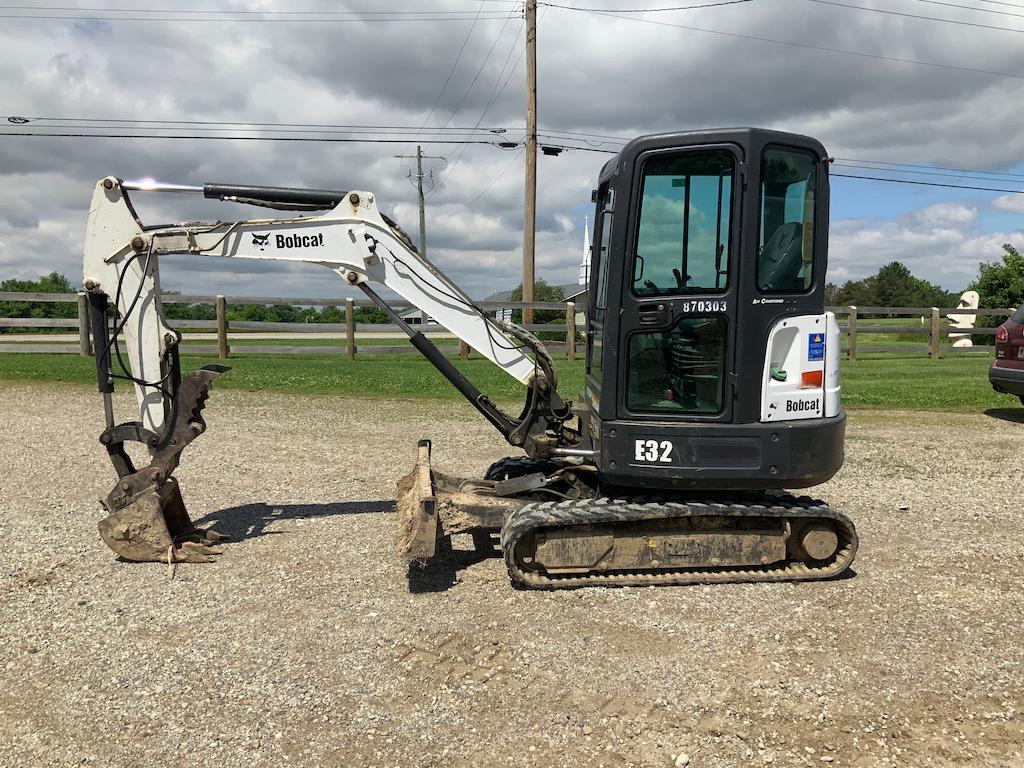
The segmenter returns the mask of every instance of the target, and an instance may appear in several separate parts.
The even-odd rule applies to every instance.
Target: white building
[[[585,287],[589,285],[590,276],[591,250],[589,226],[589,217],[585,215],[585,223],[583,233],[583,247],[582,260],[579,266],[579,271],[578,284]]]

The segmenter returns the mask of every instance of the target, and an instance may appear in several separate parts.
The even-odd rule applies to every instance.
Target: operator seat
[[[788,222],[779,226],[764,245],[758,263],[758,284],[762,291],[789,291],[802,288],[800,284],[800,272],[802,264],[802,224],[798,222]]]

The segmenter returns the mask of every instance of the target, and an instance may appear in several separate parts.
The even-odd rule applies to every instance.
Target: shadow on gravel
[[[435,555],[431,560],[424,562],[410,562],[408,568],[408,584],[409,592],[415,594],[444,592],[456,584],[458,572],[463,569],[489,558],[502,557],[501,551],[496,547],[496,540],[484,533],[472,537],[473,549],[459,549],[453,548],[451,537],[438,536]]]
[[[267,535],[274,535],[283,532],[266,530],[267,525],[276,521],[298,519],[308,519],[340,515],[379,513],[392,513],[395,509],[395,500],[379,500],[373,501],[345,502],[330,504],[288,505],[269,505],[264,503],[252,504],[220,510],[209,514],[194,522],[201,527],[211,526],[218,531],[232,537],[226,544]]]
[[[985,415],[994,418],[1013,423],[1024,424],[1024,408],[991,408],[984,411]]]

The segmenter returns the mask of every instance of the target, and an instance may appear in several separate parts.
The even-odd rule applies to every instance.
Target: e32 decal
[[[673,445],[670,441],[666,440],[661,441],[636,439],[634,449],[634,460],[640,462],[645,462],[652,463],[656,462],[663,463],[671,463],[672,459]]]

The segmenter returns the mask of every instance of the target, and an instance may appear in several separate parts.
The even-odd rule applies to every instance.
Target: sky
[[[367,190],[417,240],[417,205],[406,156],[421,142],[431,171],[427,204],[427,256],[474,297],[513,287],[521,280],[523,152],[495,147],[494,139],[520,141],[524,128],[525,84],[521,5],[510,0],[419,0],[415,2],[194,0],[179,5],[120,0],[81,2],[30,0],[31,10],[0,10],[0,67],[4,80],[0,132],[82,130],[82,118],[103,121],[123,133],[139,133],[138,120],[422,127],[397,137],[401,143],[340,143],[0,136],[0,277],[34,278],[54,270],[80,280],[82,239],[92,186],[105,175],[191,184],[211,182]],[[1024,246],[1024,182],[1024,39],[1024,2],[896,0],[750,0],[711,7],[620,15],[541,5],[538,26],[538,113],[542,142],[584,145],[593,150],[615,150],[622,142],[543,137],[545,131],[623,137],[665,131],[753,125],[813,135],[837,158],[932,166],[900,178],[1005,189],[991,192],[832,178],[829,280],[864,278],[892,259],[905,262],[914,273],[952,290],[962,290],[976,274],[978,262],[998,260],[1003,242]],[[592,187],[608,154],[579,150],[538,158],[537,274],[552,283],[575,283]],[[233,295],[347,295],[336,275],[316,266],[242,263],[195,257],[165,257],[160,265],[165,290]],[[167,194],[135,197],[145,224],[260,217],[264,210]],[[607,10],[698,5],[712,0],[561,0],[560,4]],[[479,145],[431,143],[449,127],[505,128]],[[966,180],[944,168],[983,170],[986,178]],[[839,166],[833,173],[892,175]],[[371,132],[360,136],[396,139],[395,133]],[[259,135],[316,137],[325,134],[267,133]],[[33,118],[27,125],[7,121],[11,115]]]

